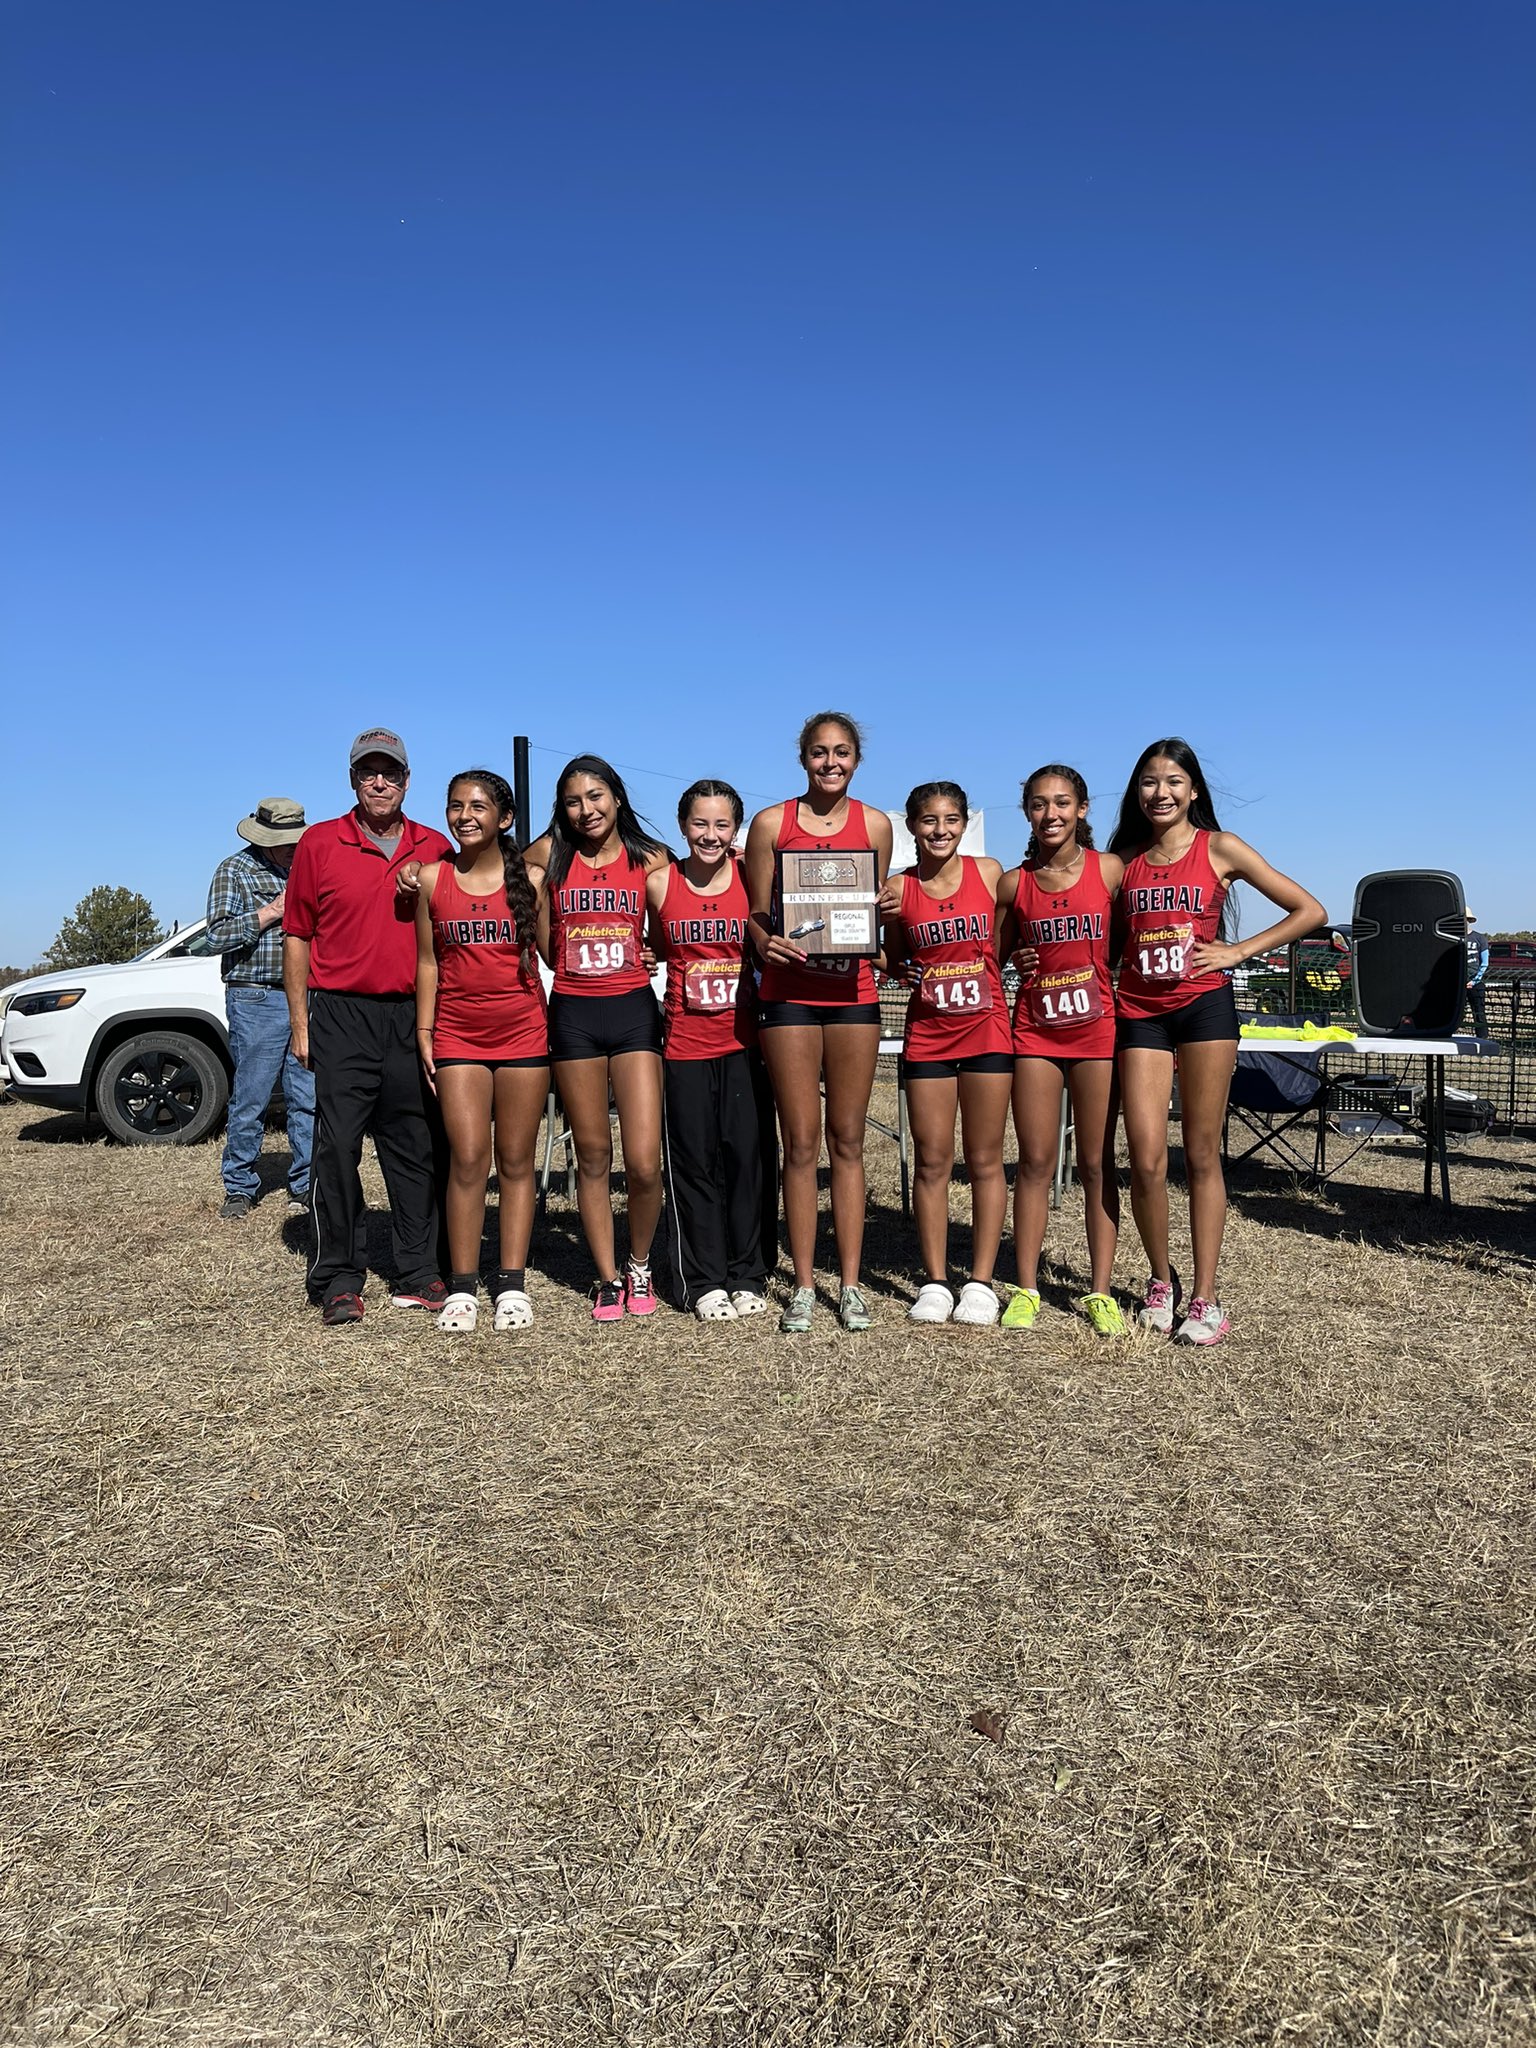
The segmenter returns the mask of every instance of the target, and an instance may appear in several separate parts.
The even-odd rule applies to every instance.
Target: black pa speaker
[[[1375,873],[1357,883],[1352,922],[1354,998],[1360,1025],[1370,1035],[1440,1038],[1451,1036],[1460,1026],[1466,998],[1465,903],[1461,879],[1450,872],[1421,870]]]

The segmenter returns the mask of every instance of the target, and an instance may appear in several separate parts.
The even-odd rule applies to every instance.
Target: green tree
[[[43,967],[54,970],[127,961],[164,936],[151,906],[143,895],[123,887],[99,886],[79,902],[44,955]]]

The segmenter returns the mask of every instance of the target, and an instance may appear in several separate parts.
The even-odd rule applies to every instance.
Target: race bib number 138
[[[1188,955],[1194,943],[1193,923],[1186,923],[1166,924],[1136,932],[1133,941],[1134,960],[1141,979],[1152,984],[1174,984],[1186,978]]]

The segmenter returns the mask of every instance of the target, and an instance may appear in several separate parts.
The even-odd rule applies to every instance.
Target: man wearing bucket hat
[[[440,1309],[447,1293],[441,1275],[439,1179],[441,1124],[421,1066],[415,1038],[416,943],[413,900],[395,889],[402,867],[449,858],[453,851],[443,834],[404,817],[410,765],[402,739],[390,729],[375,726],[357,735],[350,752],[350,778],[356,801],[350,812],[311,827],[293,864],[284,919],[284,973],[295,1054],[313,1070],[318,1096],[308,1287],[328,1326],[362,1321],[367,1253],[366,1211],[359,1169],[365,1136],[372,1136],[389,1197],[394,1277],[391,1299],[395,1306]]]
[[[244,1220],[260,1197],[261,1186],[255,1163],[262,1144],[264,1112],[281,1073],[290,1155],[288,1182],[290,1205],[306,1209],[309,1202],[315,1102],[314,1077],[293,1055],[282,973],[282,926],[289,866],[306,827],[303,806],[285,797],[265,798],[234,828],[247,845],[219,863],[209,889],[205,945],[220,955],[233,1076],[221,1170],[224,1192],[221,1219]]]

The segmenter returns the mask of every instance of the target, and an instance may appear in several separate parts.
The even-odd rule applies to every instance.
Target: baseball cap
[[[404,743],[396,732],[387,728],[377,727],[364,730],[358,735],[351,747],[349,766],[355,768],[361,758],[374,753],[382,754],[396,761],[402,769],[409,773],[409,762]]]

